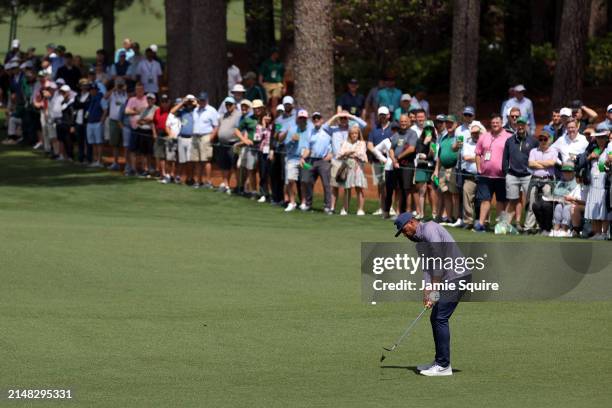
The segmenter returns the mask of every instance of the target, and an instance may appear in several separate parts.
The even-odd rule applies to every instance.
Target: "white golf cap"
[[[147,99],[156,99],[156,95],[153,93],[150,92],[145,95]]]
[[[196,98],[193,94],[189,94],[187,95],[186,95],[184,99],[187,100],[196,100]]]
[[[612,112],[612,104],[610,104],[609,106],[608,104],[607,111],[608,113]]]
[[[151,44],[149,47],[149,49],[155,53],[159,52],[158,51],[158,46],[155,44]]]
[[[566,116],[571,117],[572,115],[572,110],[570,108],[566,107],[565,107],[560,110],[560,116]]]
[[[65,84],[60,87],[60,91],[64,92],[68,92],[72,90],[71,89],[70,86],[69,86]]]
[[[304,118],[308,119],[309,117],[308,111],[304,109],[303,109],[299,111],[297,115],[297,118]]]
[[[260,99],[256,99],[252,101],[252,108],[263,108],[264,106],[263,101]]]
[[[389,115],[390,113],[389,108],[385,106],[380,106],[382,107],[379,107],[377,112],[379,116],[380,115]]]
[[[401,97],[400,101],[411,101],[412,98],[410,94],[403,94]]]
[[[249,100],[245,98],[246,99],[243,99],[240,103],[241,107],[242,105],[247,106],[250,108],[252,107],[252,102]]]
[[[277,111],[285,111],[284,105],[282,104],[278,104],[276,108]]]
[[[11,43],[11,48],[18,48],[20,47],[20,43],[19,39],[13,39]]]
[[[291,96],[285,96],[284,98],[283,96],[282,103],[283,105],[286,104],[294,105],[294,98]]]
[[[57,84],[54,82],[49,82],[46,87],[52,89],[57,89]]]
[[[473,131],[477,127],[480,132],[485,132],[486,130],[486,129],[483,124],[479,121],[472,121],[470,124],[469,129],[470,127],[470,131]]]
[[[241,93],[247,92],[242,84],[237,84],[235,85],[234,85],[231,92],[233,93],[238,92],[243,92]]]
[[[526,89],[523,84],[519,84],[514,87],[514,91],[518,92],[522,92],[526,91]]]

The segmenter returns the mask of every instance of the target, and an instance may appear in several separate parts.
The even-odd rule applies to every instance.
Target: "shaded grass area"
[[[403,407],[407,405],[495,407],[548,407],[607,406],[611,398],[612,369],[605,363],[611,355],[612,303],[529,302],[461,304],[453,318],[453,367],[460,371],[452,378],[433,379],[416,376],[411,367],[430,360],[433,353],[430,329],[425,318],[398,351],[379,366],[381,346],[390,344],[421,308],[413,303],[372,305],[360,303],[360,242],[365,241],[394,241],[391,224],[374,217],[328,217],[318,213],[283,213],[279,208],[221,194],[117,176],[108,173],[50,161],[23,149],[0,147],[0,327],[0,388],[72,388],[76,400],[66,406],[103,407],[199,406],[308,407]],[[459,240],[512,240],[516,238],[452,231]],[[538,244],[539,237],[518,237]]]

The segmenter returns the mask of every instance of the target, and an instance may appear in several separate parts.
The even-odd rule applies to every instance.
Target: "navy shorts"
[[[481,201],[490,201],[495,194],[496,201],[501,202],[506,202],[506,193],[505,178],[492,178],[481,176],[477,176],[477,183],[476,200]]]

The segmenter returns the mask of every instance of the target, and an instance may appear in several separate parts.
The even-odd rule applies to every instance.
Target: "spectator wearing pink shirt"
[[[480,203],[480,214],[479,221],[475,223],[474,230],[478,232],[482,232],[486,231],[485,224],[488,220],[491,206],[491,201],[494,194],[496,199],[496,211],[497,215],[501,214],[505,209],[506,201],[506,195],[505,178],[502,168],[502,164],[504,149],[506,140],[512,136],[502,128],[502,118],[497,113],[491,116],[490,126],[491,130],[481,135],[477,143],[475,150],[475,160],[478,174],[476,198]]]

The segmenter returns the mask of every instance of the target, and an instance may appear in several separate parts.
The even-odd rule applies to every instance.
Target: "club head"
[[[395,346],[391,347],[393,348],[389,348],[383,347],[383,349],[389,352],[392,352],[395,348]]]
[[[383,362],[385,359],[387,357],[383,354],[382,353],[380,360],[380,362]]]

